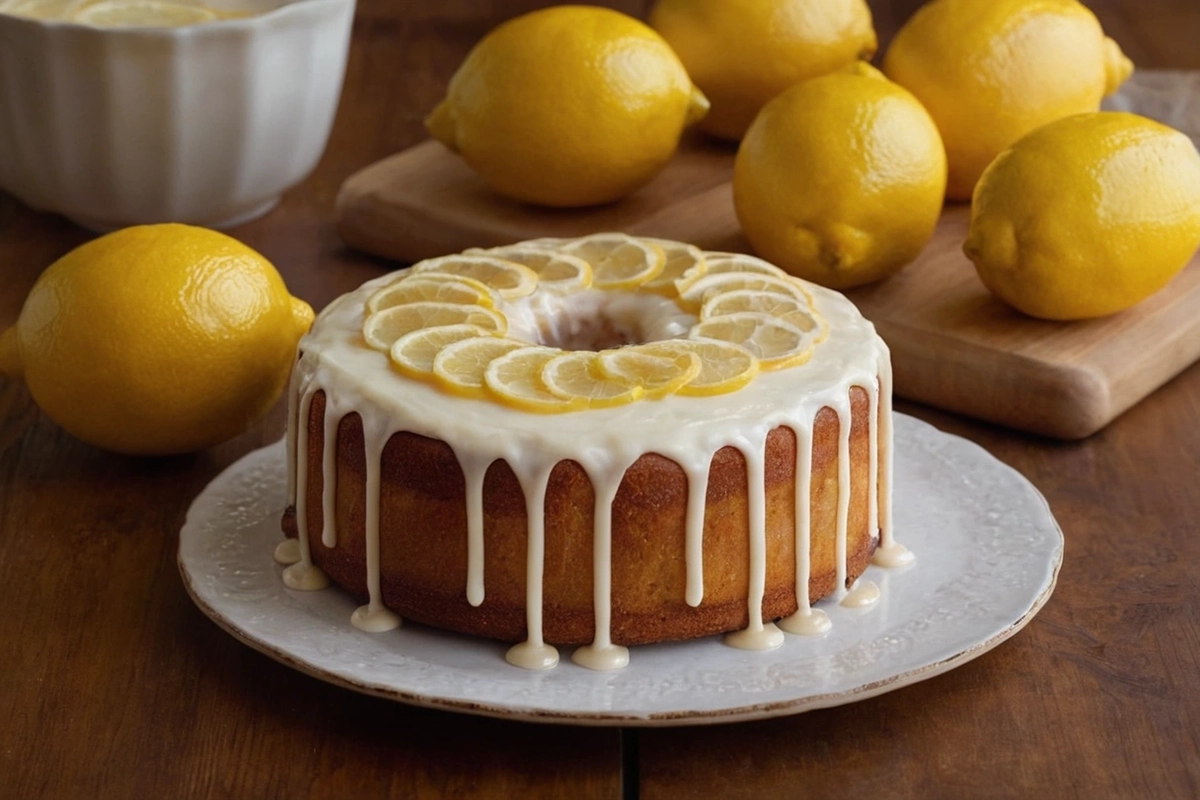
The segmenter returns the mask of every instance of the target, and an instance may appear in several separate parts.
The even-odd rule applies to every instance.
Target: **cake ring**
[[[364,630],[388,630],[405,618],[443,629],[514,642],[507,658],[521,667],[548,668],[558,660],[556,645],[577,646],[573,660],[593,669],[616,669],[629,661],[627,646],[725,633],[727,643],[750,650],[777,647],[786,632],[819,635],[829,623],[814,601],[833,595],[845,603],[869,604],[879,590],[858,578],[869,563],[900,564],[911,558],[891,532],[891,380],[888,350],[869,322],[840,294],[796,279],[760,259],[621,234],[599,234],[579,239],[546,239],[432,259],[370,282],[328,305],[302,342],[289,393],[287,538],[277,552],[289,588],[316,589],[331,581],[363,602],[351,621]]]

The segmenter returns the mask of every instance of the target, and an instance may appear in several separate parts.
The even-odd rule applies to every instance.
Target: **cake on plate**
[[[847,604],[870,604],[879,590],[859,577],[870,562],[896,564],[911,558],[891,534],[891,383],[888,350],[873,328],[841,294],[804,282],[750,255],[701,251],[683,243],[599,233],[578,239],[547,239],[435,258],[370,282],[328,305],[302,342],[289,393],[289,496],[278,557],[289,588],[318,590],[331,581],[363,602],[351,621],[363,630],[387,631],[406,619],[447,630],[513,642],[507,658],[519,666],[544,669],[557,663],[557,646],[577,646],[572,659],[592,669],[612,669],[628,663],[627,646],[723,634],[733,646],[768,650],[790,633],[822,634],[829,620],[813,603],[830,595]]]

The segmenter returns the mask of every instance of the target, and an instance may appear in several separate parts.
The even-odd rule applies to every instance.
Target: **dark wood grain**
[[[284,431],[280,407],[240,438],[195,456],[149,460],[116,457],[79,444],[42,416],[19,384],[0,384],[0,797],[616,797],[622,785],[620,732],[526,725],[410,708],[339,690],[279,665],[226,636],[189,602],[175,568],[176,536],[191,498],[225,466]],[[1067,536],[1066,558],[1055,596],[1026,630],[994,651],[947,675],[862,703],[762,723],[642,732],[637,736],[642,797],[1197,797],[1200,787],[1200,369],[1194,366],[1097,435],[1077,444],[1056,444],[904,404],[901,409],[978,442],[1031,479],[1047,497]],[[362,0],[344,92],[329,148],[316,171],[272,213],[233,232],[276,262],[294,292],[318,307],[387,267],[342,246],[332,226],[333,201],[341,181],[355,170],[423,139],[420,123],[469,46],[498,21],[546,2],[503,0]],[[1144,66],[1200,68],[1200,6],[1193,0],[1092,0],[1109,32]],[[0,194],[0,323],[10,323],[41,269],[90,235],[54,216],[36,213]],[[872,2],[883,40],[919,4],[914,0]],[[649,3],[629,0],[612,4],[637,14]]]

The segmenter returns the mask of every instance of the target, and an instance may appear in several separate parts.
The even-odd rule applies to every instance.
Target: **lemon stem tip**
[[[441,142],[452,151],[458,152],[454,119],[447,100],[442,100],[425,119],[424,124],[427,130],[433,138]]]
[[[706,116],[709,111],[711,106],[710,102],[700,89],[693,85],[691,88],[685,122],[686,125],[691,125],[699,121]]]
[[[314,312],[311,306],[306,302],[298,298],[292,297],[291,302],[292,315],[295,323],[298,335],[303,336],[310,328],[314,319]]]
[[[1120,87],[1132,74],[1134,70],[1134,64],[1123,52],[1118,44],[1113,39],[1106,37],[1104,42],[1105,56],[1105,96],[1115,93]]]

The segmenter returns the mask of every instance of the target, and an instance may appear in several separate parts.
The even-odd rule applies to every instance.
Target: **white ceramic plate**
[[[1054,586],[1063,551],[1063,537],[1044,499],[1026,479],[974,444],[908,417],[896,416],[896,526],[898,538],[918,555],[915,565],[894,572],[870,566],[866,576],[881,587],[882,599],[870,609],[850,609],[822,602],[834,625],[824,638],[788,636],[783,646],[771,652],[749,652],[724,646],[718,638],[632,648],[630,666],[616,672],[592,672],[571,663],[565,651],[559,667],[536,673],[508,665],[503,644],[410,625],[382,634],[363,633],[349,624],[356,603],[336,589],[304,593],[285,589],[271,553],[281,538],[279,523],[287,483],[282,442],[251,453],[214,480],[193,503],[180,536],[179,564],[186,587],[200,608],[234,637],[278,660],[321,679],[362,692],[424,706],[525,720],[597,725],[679,725],[757,719],[853,702],[941,674],[987,651],[1020,630],[1046,601]]]

